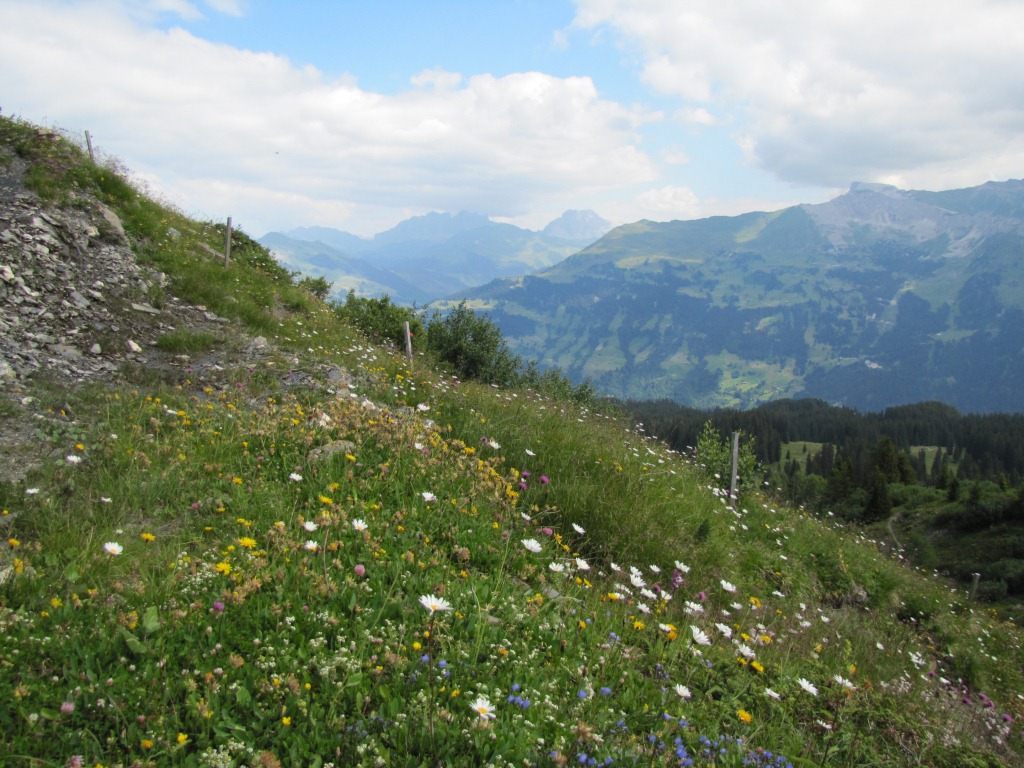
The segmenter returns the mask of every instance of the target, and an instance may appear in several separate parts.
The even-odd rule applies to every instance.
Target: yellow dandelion
[[[741,708],[740,710],[737,710],[737,715],[743,723],[748,723],[752,722],[753,718],[751,714]]]
[[[153,542],[156,538],[154,534],[146,532],[140,533],[140,538],[144,541],[148,543]]]
[[[233,569],[230,563],[226,562],[220,562],[216,564],[215,569],[218,573],[225,575],[229,575]]]

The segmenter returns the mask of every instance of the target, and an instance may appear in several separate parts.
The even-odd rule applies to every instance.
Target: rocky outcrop
[[[47,207],[24,186],[19,162],[0,164],[0,380],[7,382],[41,372],[76,381],[114,375],[125,362],[149,364],[157,337],[178,327],[219,328],[226,322],[201,308],[187,305],[166,293],[164,276],[138,263],[117,213],[93,198],[79,198],[71,206]]]

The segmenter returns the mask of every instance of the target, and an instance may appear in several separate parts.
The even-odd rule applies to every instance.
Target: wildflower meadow
[[[0,764],[46,766],[742,766],[1020,766],[1024,684],[1020,630],[971,605],[963,591],[890,557],[856,531],[779,506],[754,476],[734,501],[701,455],[674,453],[606,406],[587,406],[542,393],[460,380],[420,353],[412,359],[371,343],[313,296],[259,317],[272,351],[231,366],[189,370],[174,378],[143,375],[70,387],[42,376],[17,394],[38,416],[47,460],[21,480],[0,485]],[[196,271],[213,269],[184,246],[204,228],[169,208],[159,208],[145,250],[170,276],[170,290],[201,290]],[[260,265],[237,263],[220,286],[243,308],[254,284],[274,303],[275,286]],[[172,226],[184,235],[172,241],[151,234]],[[224,306],[241,334],[250,327]]]

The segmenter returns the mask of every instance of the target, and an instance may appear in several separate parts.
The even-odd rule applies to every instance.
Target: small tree
[[[344,304],[335,305],[335,312],[364,333],[374,342],[386,341],[399,347],[404,347],[404,323],[409,322],[415,348],[422,331],[422,324],[414,309],[399,306],[393,303],[387,295],[380,298],[358,298],[353,291],[349,291]]]
[[[449,365],[459,377],[508,386],[519,382],[521,360],[509,350],[501,333],[486,314],[481,315],[467,308],[464,301],[445,315],[435,311],[427,327],[427,347],[440,361]]]

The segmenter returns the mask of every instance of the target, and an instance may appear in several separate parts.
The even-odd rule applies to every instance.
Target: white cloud
[[[37,121],[49,121],[73,131],[89,129],[99,147],[117,156],[182,206],[217,218],[229,214],[251,233],[319,222],[367,235],[395,224],[402,214],[464,209],[509,217],[596,191],[653,182],[658,176],[654,162],[640,147],[642,126],[661,116],[601,98],[590,77],[556,77],[538,72],[470,76],[428,69],[415,77],[404,91],[389,96],[361,89],[352,77],[329,78],[314,67],[299,66],[281,55],[248,51],[203,40],[178,27],[165,31],[147,25],[118,3],[71,4],[45,0],[0,3],[0,69],[4,74],[4,109]],[[146,6],[188,14],[197,6],[175,0],[161,0]],[[242,11],[238,2],[206,3],[224,12]],[[327,212],[360,217],[356,219],[317,218]]]
[[[800,0],[779,4],[750,0],[689,0],[685,4],[643,0],[577,0],[576,27],[612,30],[641,54],[644,80],[659,91],[679,97],[691,109],[729,115],[737,124],[735,139],[758,164],[787,182],[844,187],[849,181],[899,177],[911,185],[935,188],[981,183],[985,179],[1024,175],[1024,91],[1017,73],[1024,71],[1024,4],[997,0],[937,0],[897,2],[882,0],[841,3]]]
[[[700,215],[701,208],[700,201],[695,193],[690,188],[667,186],[661,188],[648,190],[638,195],[637,202],[645,210],[649,212],[647,217],[655,220],[676,219],[687,219],[694,218]]]

